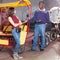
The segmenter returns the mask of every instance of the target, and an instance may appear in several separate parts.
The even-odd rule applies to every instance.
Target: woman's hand
[[[27,23],[29,21],[27,20],[26,20],[22,23]]]
[[[21,25],[24,23],[20,22],[17,24]]]
[[[28,20],[23,21],[25,22],[19,22],[19,25],[22,25],[28,22]]]
[[[28,20],[26,20],[21,24],[24,24],[28,22]]]

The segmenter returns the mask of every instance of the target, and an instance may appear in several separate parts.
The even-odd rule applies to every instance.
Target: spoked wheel
[[[46,48],[48,46],[50,42],[49,43],[49,38],[50,37],[46,36],[45,45]]]
[[[57,37],[57,33],[55,32],[51,32],[50,34],[50,38],[51,40],[55,40]]]
[[[3,47],[0,47],[0,51],[2,51]]]
[[[0,52],[2,50],[0,47]]]
[[[45,47],[47,47],[49,45],[50,41],[49,42],[49,38],[46,34],[45,43]],[[38,42],[40,48],[41,41],[41,37],[39,41]]]
[[[25,45],[21,45],[23,46],[20,46],[19,50],[19,54],[23,53],[25,50]]]

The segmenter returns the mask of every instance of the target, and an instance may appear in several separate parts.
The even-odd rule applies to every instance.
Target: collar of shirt
[[[40,10],[42,9],[38,9],[41,11],[46,11],[45,7],[44,9]]]

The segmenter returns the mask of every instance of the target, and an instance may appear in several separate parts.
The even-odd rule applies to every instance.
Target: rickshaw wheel
[[[51,32],[50,35],[50,39],[52,40],[54,40],[58,37],[57,36],[56,32]]]
[[[2,49],[4,48],[0,47],[0,51],[2,51]]]
[[[50,42],[49,43],[49,38],[46,34],[45,43],[45,47],[47,47],[48,46]],[[38,42],[38,46],[40,47],[41,41],[41,36]]]
[[[25,45],[21,45],[19,49],[19,54],[22,54],[25,50]]]
[[[46,36],[45,43],[45,47],[47,47],[48,46],[50,42],[49,43],[49,38],[50,37]]]

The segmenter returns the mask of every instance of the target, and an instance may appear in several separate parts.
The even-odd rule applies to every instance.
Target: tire
[[[50,37],[46,36],[45,45],[46,48],[48,46],[50,42],[49,43],[49,38]]]
[[[2,50],[1,48],[0,51]]]
[[[22,54],[25,50],[25,45],[21,45],[23,46],[20,46],[19,50],[19,54]]]
[[[50,38],[53,42],[54,39],[55,41],[57,37],[57,33],[52,31],[50,34]]]
[[[46,35],[45,42],[45,46],[46,48],[49,44],[50,43],[49,38],[46,34],[45,37]],[[40,48],[41,41],[41,37],[40,40],[38,41],[38,45]]]
[[[0,51],[2,51],[2,49],[4,48],[0,47]]]

